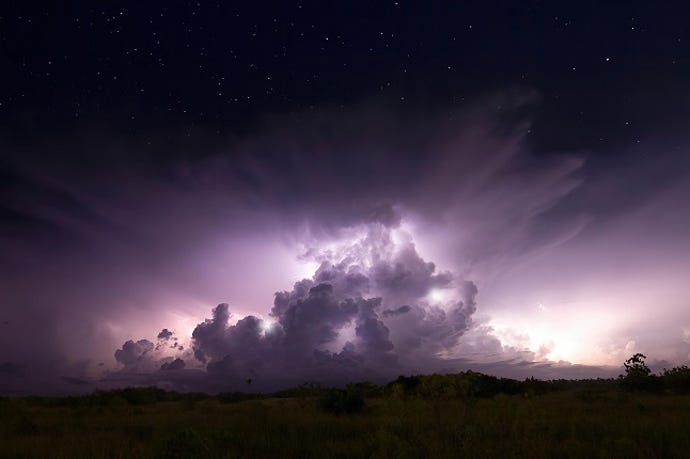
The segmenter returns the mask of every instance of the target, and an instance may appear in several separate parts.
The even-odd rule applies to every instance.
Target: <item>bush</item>
[[[401,397],[409,397],[416,396],[418,387],[421,383],[421,378],[417,376],[405,376],[401,375],[393,382],[388,384],[386,388],[388,392]]]
[[[664,386],[666,389],[674,393],[690,393],[690,368],[684,365],[682,366],[673,368],[669,370],[664,369],[662,378]]]
[[[263,397],[259,394],[238,392],[222,392],[217,395],[217,399],[222,403],[234,403],[261,398]]]
[[[204,458],[210,456],[210,451],[205,439],[194,430],[190,428],[183,430],[170,438],[166,444],[160,459],[181,459]]]
[[[341,414],[351,414],[361,412],[365,407],[364,399],[360,393],[352,388],[350,387],[345,389],[329,389],[326,393],[319,401],[319,405],[322,410],[328,413],[340,415]]]
[[[38,433],[38,428],[32,419],[25,416],[23,416],[15,423],[14,430],[16,434],[21,435],[33,435]]]

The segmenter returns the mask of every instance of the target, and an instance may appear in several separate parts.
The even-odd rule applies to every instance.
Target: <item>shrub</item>
[[[351,414],[361,412],[364,408],[364,399],[359,392],[350,387],[345,389],[329,389],[326,393],[319,401],[319,405],[322,410],[328,413],[340,415],[341,414]]]
[[[234,403],[261,398],[263,397],[259,394],[238,392],[222,392],[217,395],[217,399],[222,403]]]
[[[193,429],[188,428],[181,431],[168,439],[160,459],[189,459],[209,457],[210,453],[209,448],[204,438]]]
[[[31,418],[23,416],[15,423],[14,430],[16,434],[21,435],[33,435],[38,433],[38,428]]]
[[[393,382],[388,384],[387,387],[388,391],[399,396],[408,397],[416,396],[418,387],[421,383],[421,378],[417,376],[405,376],[401,375]]]
[[[663,380],[664,387],[668,390],[675,393],[690,393],[690,368],[684,365],[682,366],[673,368],[669,370],[664,369],[662,378]]]

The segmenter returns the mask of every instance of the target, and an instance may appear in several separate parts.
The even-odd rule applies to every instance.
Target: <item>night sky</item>
[[[618,375],[623,361],[635,352],[645,352],[653,369],[688,363],[690,356],[690,154],[690,9],[684,1],[545,1],[415,2],[403,1],[228,2],[13,2],[0,10],[0,393],[64,393],[136,384],[209,391],[244,389],[250,377],[253,390],[272,390],[311,381],[335,384],[356,380],[386,381],[403,374],[472,369],[506,377],[574,378]]]

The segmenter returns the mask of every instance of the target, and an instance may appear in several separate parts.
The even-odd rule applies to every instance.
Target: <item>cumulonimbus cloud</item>
[[[242,387],[250,378],[256,387],[275,388],[306,381],[342,383],[355,379],[385,379],[400,373],[414,371],[420,362],[441,361],[438,354],[457,345],[458,339],[470,327],[477,289],[471,282],[458,278],[449,272],[437,272],[435,265],[422,259],[409,238],[396,242],[393,233],[401,230],[378,223],[362,225],[358,237],[339,246],[311,253],[321,262],[313,277],[296,282],[291,291],[276,292],[269,320],[250,315],[232,323],[230,307],[224,303],[214,307],[211,318],[197,325],[192,334],[193,359],[205,369],[210,380],[224,379],[226,387]],[[136,366],[154,350],[153,342],[142,340],[126,342],[116,353],[116,359],[125,366],[125,371]],[[178,356],[175,360],[160,364],[160,370],[182,370],[186,363]],[[428,296],[435,289],[443,289],[449,293],[446,302],[435,301]],[[159,335],[159,340],[170,340],[173,333],[165,329]]]

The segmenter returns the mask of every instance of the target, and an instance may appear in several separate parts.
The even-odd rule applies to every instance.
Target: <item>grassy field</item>
[[[690,396],[645,394],[616,391],[565,391],[534,396],[500,394],[492,397],[478,399],[386,397],[367,398],[363,412],[338,415],[326,413],[313,397],[267,398],[228,403],[214,397],[134,405],[122,399],[91,405],[45,403],[39,399],[0,398],[0,458],[198,458],[437,458],[477,457],[556,458],[640,458],[690,457]]]

